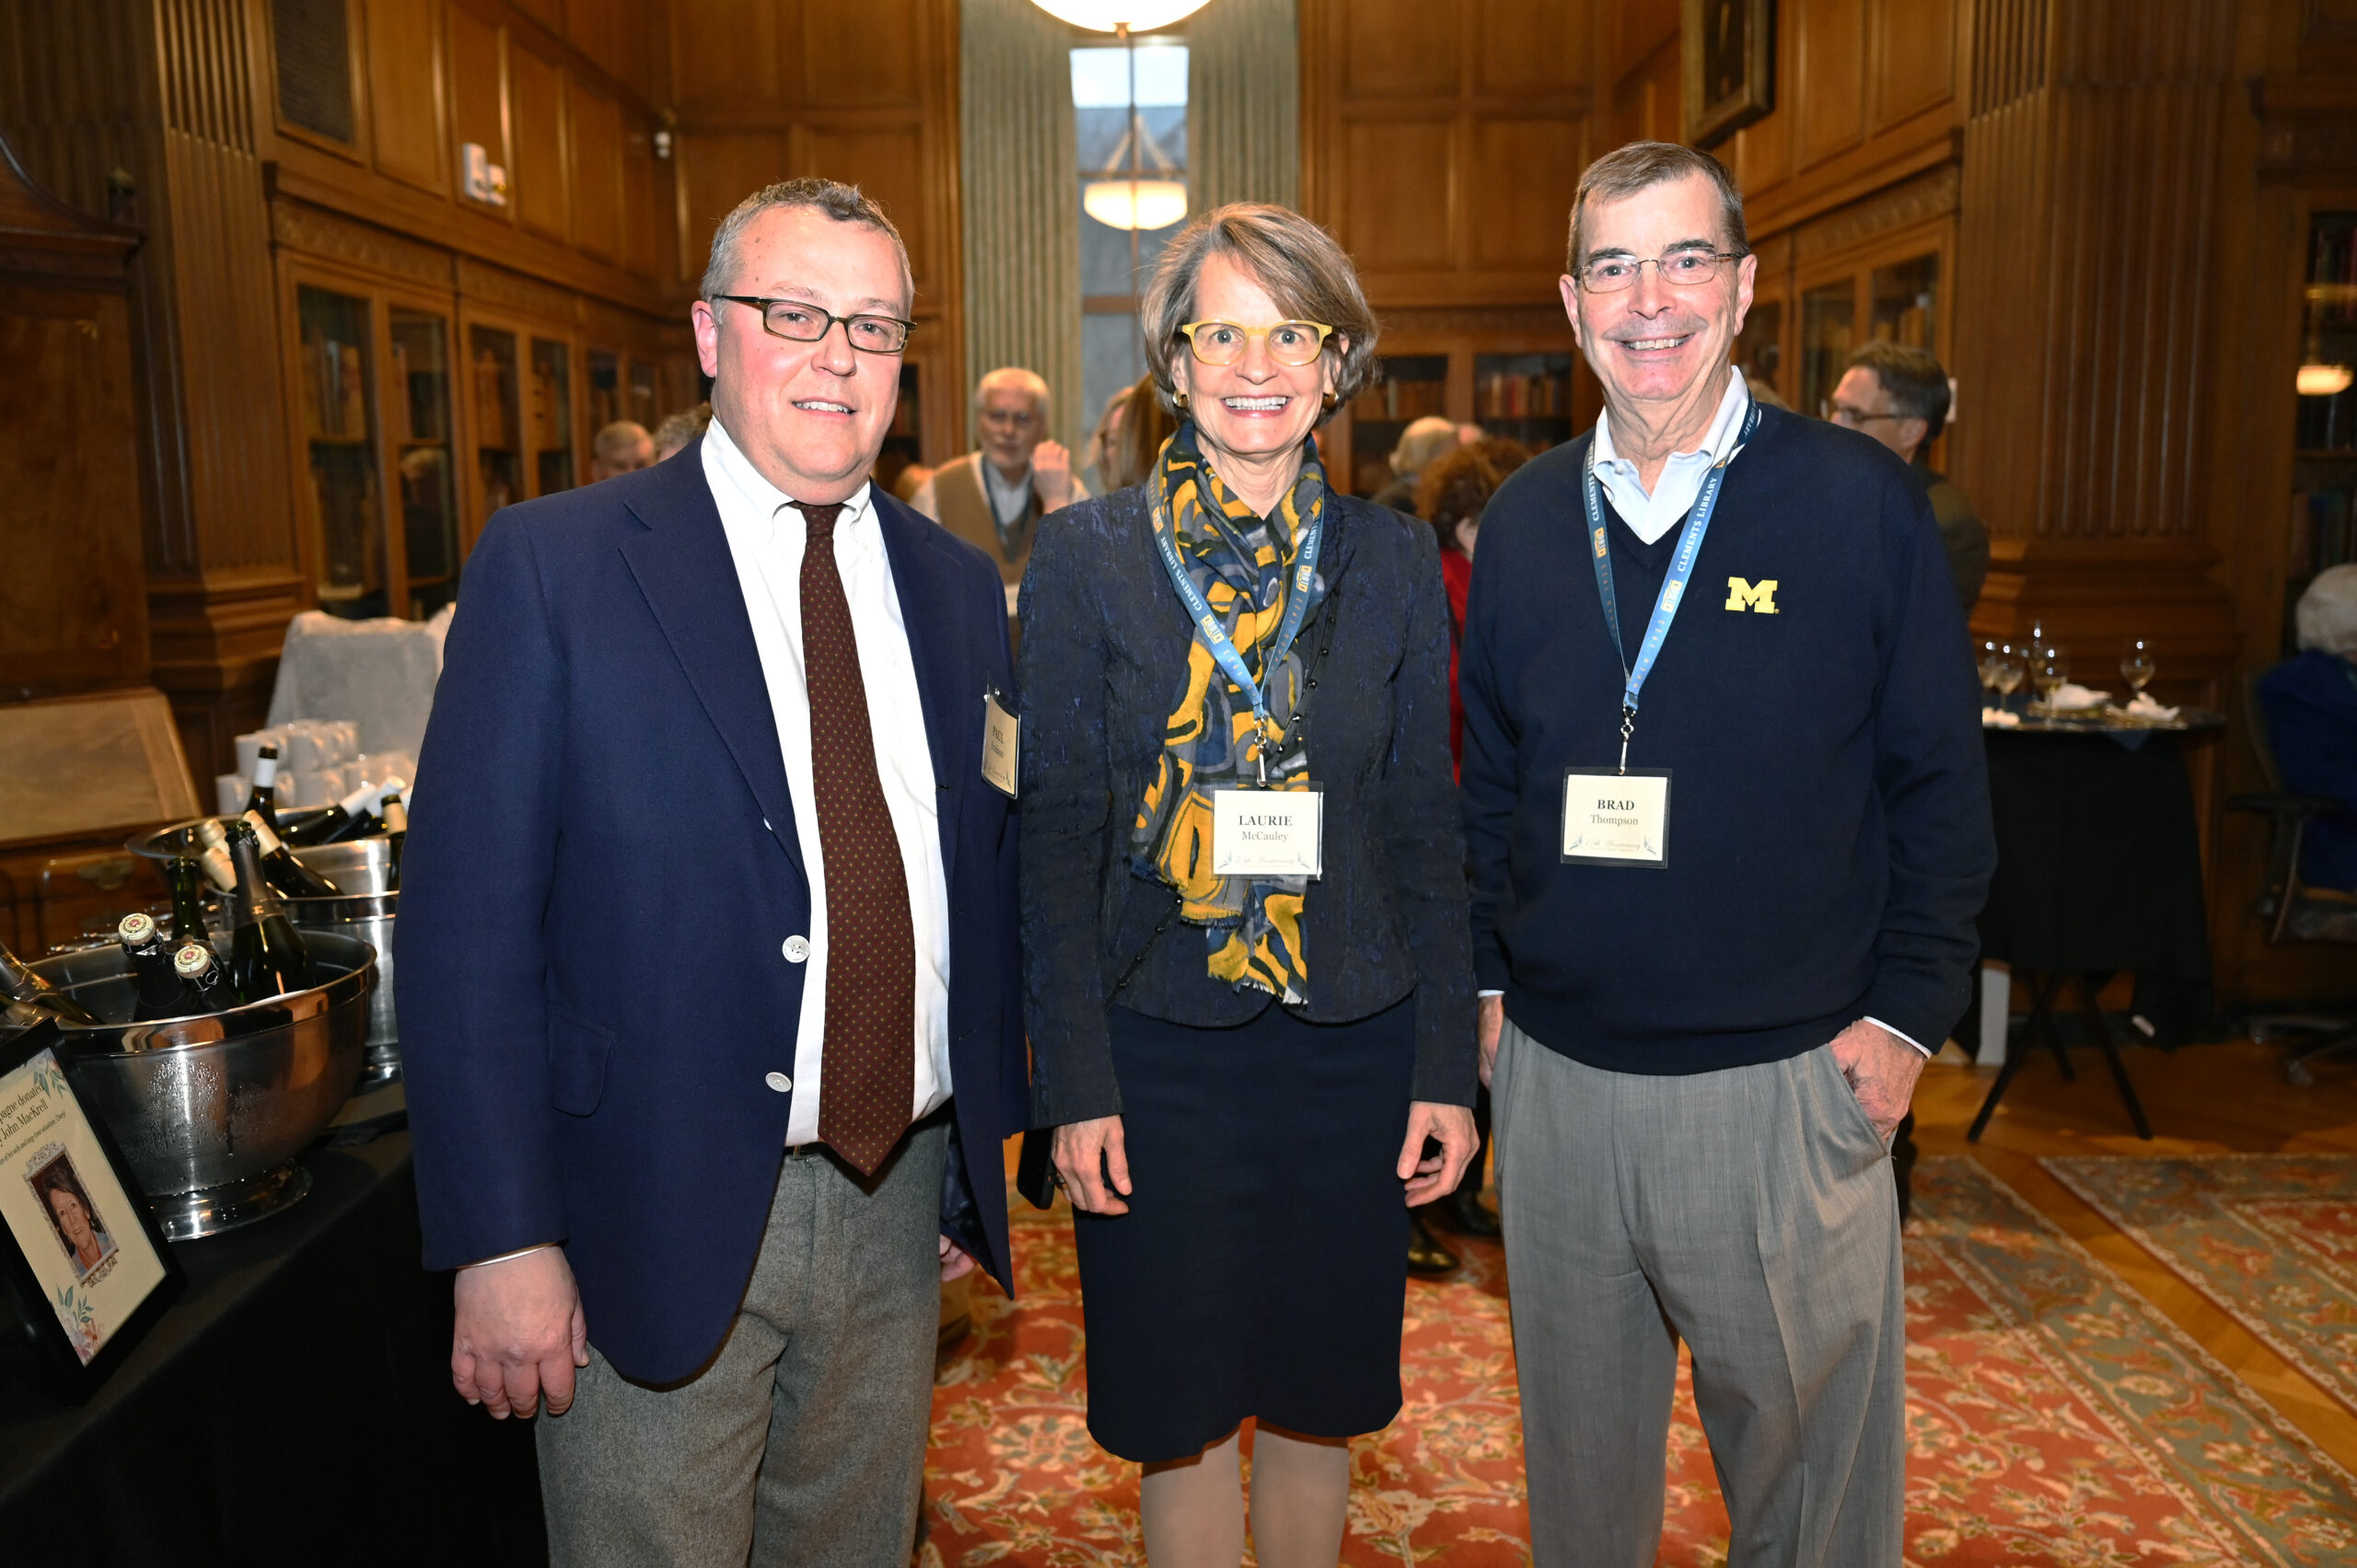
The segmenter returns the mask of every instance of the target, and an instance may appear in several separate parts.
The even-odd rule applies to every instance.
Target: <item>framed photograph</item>
[[[75,1092],[57,1030],[46,1022],[0,1043],[0,1280],[15,1301],[21,1340],[15,1359],[46,1389],[75,1403],[102,1385],[180,1292],[184,1278],[110,1134]]]
[[[1697,147],[1711,147],[1773,109],[1776,0],[1683,0],[1682,54],[1686,141]]]

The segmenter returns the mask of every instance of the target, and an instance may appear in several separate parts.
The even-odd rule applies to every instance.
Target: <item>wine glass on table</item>
[[[2142,639],[2131,639],[2119,662],[2120,674],[2131,689],[2131,703],[2143,697],[2145,688],[2156,675],[2156,664],[2147,641]]]
[[[1994,674],[1994,684],[1998,696],[1997,705],[2002,709],[2012,694],[2021,687],[2026,676],[2027,661],[2026,650],[2011,645],[2000,644],[1997,648]]]
[[[2055,700],[2060,689],[2068,682],[2070,670],[2067,652],[2058,645],[2049,645],[2035,651],[2029,666],[2029,676],[2042,706],[2049,716],[2057,713]]]
[[[1996,706],[1998,696],[1997,675],[2003,650],[2003,644],[1992,639],[1983,641],[1980,645],[1978,666],[1980,681],[1989,700],[1984,705]]]

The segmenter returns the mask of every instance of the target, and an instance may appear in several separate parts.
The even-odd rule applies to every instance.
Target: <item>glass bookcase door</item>
[[[1395,355],[1381,361],[1382,373],[1376,382],[1353,401],[1351,447],[1353,469],[1351,493],[1369,496],[1394,478],[1388,460],[1407,425],[1422,416],[1446,414],[1447,354]]]
[[[1780,376],[1782,366],[1782,331],[1785,308],[1782,300],[1757,300],[1747,316],[1734,352],[1734,361],[1750,381],[1762,384],[1783,395]]]
[[[407,603],[403,611],[412,619],[427,619],[455,597],[458,573],[456,473],[454,469],[450,329],[447,316],[394,305],[389,310],[391,377],[388,403],[390,441],[398,479]]]
[[[652,361],[633,356],[627,362],[626,416],[652,433],[660,422],[661,416],[658,401],[656,366]]]
[[[1869,338],[1894,340],[1902,344],[1937,352],[1936,325],[1939,257],[1933,252],[1875,269],[1869,276]]]
[[[2287,564],[2283,649],[2286,657],[2297,650],[2293,608],[2317,572],[2357,560],[2357,211],[2324,211],[2314,214],[2310,226],[2296,392],[2292,536]]]
[[[1474,356],[1474,420],[1488,436],[1515,439],[1535,454],[1568,440],[1572,434],[1572,382],[1574,360],[1570,353],[1511,354],[1495,354]]]
[[[517,340],[515,332],[478,323],[470,329],[469,338],[475,436],[475,457],[482,520],[486,520],[503,507],[524,498],[522,434],[518,393]]]
[[[373,434],[372,305],[368,299],[307,285],[297,287],[303,422],[312,490],[315,587],[320,607],[342,617],[358,619],[389,614],[384,523]]]
[[[1855,345],[1856,287],[1852,277],[1805,291],[1802,297],[1802,320],[1800,411],[1823,417]]]
[[[587,426],[593,440],[597,433],[624,417],[621,356],[614,352],[592,349],[586,355],[587,378],[586,405],[588,415]]]
[[[570,345],[561,341],[535,338],[531,341],[530,393],[530,436],[535,465],[533,495],[547,495],[572,488],[575,482],[573,427]]]

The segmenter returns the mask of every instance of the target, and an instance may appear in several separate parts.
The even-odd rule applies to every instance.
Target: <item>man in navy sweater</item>
[[[1729,361],[1754,285],[1738,192],[1714,158],[1667,144],[1634,144],[1589,167],[1573,209],[1564,305],[1608,402],[1596,430],[1518,470],[1487,509],[1462,648],[1463,792],[1475,881],[1473,915],[1525,1427],[1534,1560],[1539,1564],[1650,1564],[1662,1529],[1666,1440],[1679,1339],[1692,1346],[1697,1403],[1726,1493],[1734,1565],[1897,1563],[1903,1506],[1903,1323],[1898,1225],[1887,1148],[1922,1065],[1965,1009],[1975,917],[1995,859],[1970,658],[1931,507],[1903,463],[1855,432],[1754,404]]]

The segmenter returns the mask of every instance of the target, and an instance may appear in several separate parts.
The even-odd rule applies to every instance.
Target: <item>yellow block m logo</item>
[[[1755,586],[1738,575],[1727,578],[1728,595],[1724,606],[1726,610],[1738,612],[1748,609],[1758,613],[1772,615],[1778,613],[1774,594],[1779,585],[1777,579],[1763,579]]]

